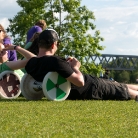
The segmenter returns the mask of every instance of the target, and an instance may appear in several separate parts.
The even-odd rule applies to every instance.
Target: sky
[[[97,20],[93,21],[94,25],[96,25],[96,30],[100,30],[100,36],[104,38],[104,41],[100,42],[100,45],[105,46],[105,50],[99,52],[102,54],[106,54],[125,55],[138,55],[138,0],[81,0],[81,6],[85,5],[89,10],[94,12],[94,15],[96,19]],[[0,8],[0,24],[1,24],[6,28],[8,27],[9,23],[8,18],[12,19],[21,9],[17,3],[16,4],[16,0],[7,0],[5,3],[5,0],[0,0],[1,3]]]

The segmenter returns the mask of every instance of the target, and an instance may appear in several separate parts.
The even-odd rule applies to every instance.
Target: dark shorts
[[[72,85],[70,93],[67,99],[74,100],[130,100],[130,95],[128,93],[128,89],[126,85],[120,83],[114,82],[110,80],[99,78],[90,75],[86,75],[84,76],[85,80],[85,85],[82,87],[78,87],[74,85]]]
[[[119,82],[114,82],[109,80],[98,78],[97,77],[98,82],[97,80],[97,85],[95,85],[92,89],[92,99],[96,99],[99,100],[97,99],[106,100],[130,100],[130,96],[128,92],[128,88],[125,84],[117,83]]]

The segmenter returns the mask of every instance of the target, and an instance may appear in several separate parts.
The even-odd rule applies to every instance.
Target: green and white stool
[[[28,100],[41,100],[44,96],[43,91],[41,86],[43,85],[39,82],[38,82],[32,78],[29,74],[26,73],[22,78],[21,83],[21,92],[24,97]]]
[[[24,97],[29,100],[40,100],[44,95],[48,100],[55,101],[61,101],[65,100],[68,96],[70,92],[71,86],[70,82],[68,81],[57,73],[58,72],[49,72],[44,78],[42,83],[35,81],[30,75],[26,74],[25,75],[21,81],[21,90]]]
[[[47,99],[55,101],[61,101],[65,100],[68,96],[70,92],[71,86],[69,81],[68,81],[57,73],[58,72],[49,72],[44,78],[42,85],[44,95],[48,98]]]

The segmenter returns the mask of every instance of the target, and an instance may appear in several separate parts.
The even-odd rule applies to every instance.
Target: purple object
[[[17,54],[15,50],[8,50],[8,60],[11,61],[17,61]],[[11,41],[11,39],[9,37],[6,37],[5,39],[4,37],[3,44],[12,44]]]
[[[7,37],[3,39],[3,43],[6,44],[11,44],[11,39],[8,37]]]
[[[26,43],[28,43],[32,37],[34,33],[42,32],[42,28],[36,25],[32,27],[28,30],[27,35],[27,39]]]

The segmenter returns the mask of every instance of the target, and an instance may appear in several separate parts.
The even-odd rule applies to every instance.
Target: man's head
[[[39,39],[39,46],[40,48],[44,48],[48,49],[56,42],[57,43],[59,39],[58,35],[56,31],[52,29],[46,29],[48,30],[44,30],[41,34],[40,32]]]
[[[46,29],[47,26],[45,20],[39,20],[38,23],[37,21],[35,25],[37,25],[41,27],[43,31],[45,29]]]

